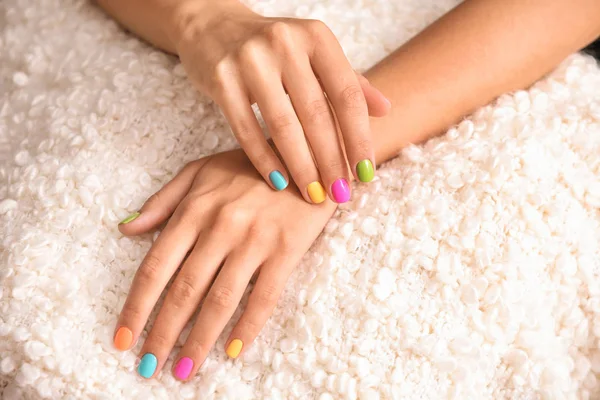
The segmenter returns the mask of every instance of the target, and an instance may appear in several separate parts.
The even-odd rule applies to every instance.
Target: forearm
[[[371,125],[374,138],[377,161],[383,162],[395,156],[401,148],[410,143],[418,143],[442,132],[465,115],[492,100],[500,94],[528,86],[548,72],[569,54],[582,48],[600,35],[600,0],[467,0],[371,69],[365,76],[390,99],[393,105],[391,112],[384,118],[372,118]]]
[[[192,18],[196,22],[201,19],[207,24],[218,20],[219,16],[232,8],[246,7],[236,0],[111,0],[96,0],[100,7],[126,28],[153,45],[173,54],[177,53],[176,48],[179,38],[187,25]]]

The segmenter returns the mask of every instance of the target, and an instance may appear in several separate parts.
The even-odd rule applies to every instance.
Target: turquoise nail
[[[280,191],[284,189],[288,186],[288,182],[287,182],[282,174],[278,171],[273,171],[269,174],[269,178],[274,187],[279,191]]]
[[[146,353],[142,358],[138,367],[138,374],[145,378],[150,378],[154,373],[156,369],[157,365],[157,360],[156,356],[150,353]]]

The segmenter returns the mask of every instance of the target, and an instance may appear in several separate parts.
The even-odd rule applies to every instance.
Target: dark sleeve
[[[598,60],[600,60],[600,38],[598,38],[591,44],[582,50],[585,52],[593,56]]]

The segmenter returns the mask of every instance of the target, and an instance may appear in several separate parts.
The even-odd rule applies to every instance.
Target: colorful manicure
[[[358,177],[361,182],[370,182],[374,177],[374,170],[373,165],[369,159],[366,159],[359,162],[356,166],[356,170]]]
[[[288,183],[282,174],[278,171],[273,171],[269,174],[269,178],[274,187],[279,191],[283,190],[284,189],[288,186]]]
[[[321,203],[325,200],[326,196],[326,192],[320,182],[316,181],[311,183],[307,186],[307,191],[309,196],[313,203],[317,204]]]
[[[138,371],[139,375],[145,378],[151,378],[154,373],[156,369],[157,365],[157,359],[155,355],[150,353],[146,353],[142,358],[138,367]]]
[[[126,224],[131,222],[140,216],[142,214],[139,212],[135,212],[127,217],[119,223],[119,225]]]
[[[339,178],[333,183],[331,188],[334,199],[335,202],[339,203],[343,203],[347,202],[350,198],[350,188],[347,181],[343,178]]]
[[[187,379],[193,367],[193,362],[191,358],[187,357],[182,357],[178,362],[174,370],[175,377],[181,380],[183,380]]]
[[[131,346],[133,339],[133,335],[131,330],[125,327],[120,327],[117,331],[114,338],[114,345],[118,350],[123,351],[127,350]]]
[[[243,346],[243,342],[239,339],[235,339],[231,341],[226,350],[226,354],[230,357],[235,359],[236,358],[237,358],[241,351]]]

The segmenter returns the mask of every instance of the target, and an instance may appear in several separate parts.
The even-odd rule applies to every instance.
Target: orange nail
[[[116,333],[114,339],[114,345],[118,350],[123,351],[127,350],[131,346],[133,339],[133,335],[130,329],[124,327],[120,327]]]

